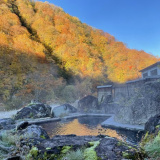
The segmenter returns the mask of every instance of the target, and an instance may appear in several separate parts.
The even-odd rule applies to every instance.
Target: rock
[[[117,160],[121,160],[122,158],[135,159],[135,160],[139,158],[140,155],[140,157],[142,156],[138,153],[138,149],[134,147],[131,145],[129,145],[117,140],[117,139],[109,137],[101,139],[100,143],[98,147],[96,147],[97,156],[101,158],[103,160],[109,159],[110,160],[114,159]],[[126,153],[126,157],[124,154],[122,153]]]
[[[33,118],[33,119],[37,118],[52,117],[51,111],[51,107],[49,105],[40,103],[35,103],[37,104],[31,104],[25,107],[19,111],[17,113],[15,116],[15,120],[29,118]]]
[[[96,97],[89,95],[85,97],[80,100],[79,99],[78,106],[78,110],[81,112],[85,112],[86,114],[86,112],[90,113],[97,112],[95,111],[99,109],[98,103],[98,99]]]
[[[23,159],[19,156],[15,156],[11,157],[6,159],[7,160],[21,160]]]
[[[42,140],[35,138],[28,141],[22,141],[22,146],[25,145],[27,145],[29,142],[29,145],[33,147],[33,146],[38,148],[38,151],[39,149],[41,153],[39,154],[43,155],[46,151],[47,154],[55,154],[60,155],[63,148],[63,147],[68,146],[66,147],[71,146],[73,150],[75,150],[77,149],[88,145],[88,142],[93,141],[98,141],[99,139],[98,137],[92,136],[84,136],[66,135],[57,135],[59,136],[55,136],[51,139]]]
[[[43,128],[42,130],[42,127],[35,125],[30,125],[32,126],[28,126],[26,129],[20,130],[18,131],[18,135],[23,137],[24,139],[35,138],[35,137],[41,139],[49,139],[49,137],[47,133]]]
[[[5,119],[0,119],[0,124],[4,126],[4,125],[8,125],[15,124],[15,121],[13,119],[9,118],[3,118]]]
[[[27,126],[28,128],[29,123],[27,121],[23,121],[19,123],[18,123],[16,127],[16,130],[21,130],[26,128]]]
[[[120,104],[119,104],[112,102],[108,102],[104,100],[103,104],[102,102],[100,106],[100,107],[103,112],[103,113],[112,114],[116,114],[118,112],[119,108],[121,108]]]
[[[73,113],[77,112],[77,109],[69,104],[64,104],[60,106],[58,106],[52,109],[52,115],[55,117],[62,117],[68,115],[69,113]]]
[[[0,129],[8,130],[16,128],[15,127],[15,121],[13,119],[9,118],[3,118],[5,119],[0,119]]]
[[[99,138],[94,136],[84,136],[68,135],[57,135],[59,136],[54,136],[53,138],[48,141],[48,140],[42,142],[41,145],[46,148],[48,147],[51,148],[59,147],[68,146],[72,146],[78,148],[76,147],[81,147],[87,145],[87,143],[91,141],[95,141],[99,140]]]
[[[106,137],[90,136],[80,136],[71,135],[67,135],[63,136],[55,136],[51,139],[41,140],[35,138],[30,140],[29,141],[32,146],[36,147],[39,152],[38,159],[40,156],[43,160],[44,153],[47,153],[44,155],[49,157],[52,155],[56,156],[57,160],[59,155],[60,157],[62,153],[65,153],[70,150],[75,151],[78,149],[83,149],[81,150],[88,151],[85,149],[91,148],[93,147],[93,143],[91,144],[90,142],[98,142],[95,148],[95,152],[94,150],[93,152],[97,153],[98,159],[105,160],[120,160],[124,158],[136,160],[144,156],[140,149],[135,147],[135,146],[124,143],[120,141],[115,138]],[[24,142],[20,145],[25,145],[29,142],[27,141],[22,141]],[[87,153],[90,155],[92,152]]]
[[[145,124],[145,132],[154,133],[156,132],[154,131],[158,130],[156,129],[160,127],[159,124],[160,126],[160,114],[158,114],[153,117],[149,118],[149,119]]]
[[[77,100],[71,104],[73,107],[78,108],[78,104],[79,100]]]

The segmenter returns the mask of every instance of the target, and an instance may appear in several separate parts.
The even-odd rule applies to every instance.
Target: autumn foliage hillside
[[[97,29],[95,29],[83,23],[78,18],[73,17],[66,13],[60,8],[52,4],[28,0],[0,0],[0,68],[1,66],[0,75],[1,79],[0,84],[0,101],[14,105],[14,99],[17,103],[17,97],[21,97],[21,100],[28,101],[31,99],[37,99],[44,100],[49,99],[52,97],[66,97],[67,93],[71,93],[70,97],[80,97],[87,93],[92,92],[91,89],[97,85],[104,84],[109,81],[122,83],[140,76],[139,70],[156,62],[157,58],[142,51],[133,50],[129,49],[121,42],[116,41],[114,37],[109,34]]]

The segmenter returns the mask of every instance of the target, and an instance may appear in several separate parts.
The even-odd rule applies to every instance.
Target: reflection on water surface
[[[119,139],[120,140],[127,140],[131,142],[138,142],[137,133],[133,132],[117,131],[113,129],[106,128],[102,128],[100,124],[108,118],[109,117],[79,117],[79,118],[62,121],[57,122],[45,123],[41,124],[41,125],[47,132],[50,137],[52,137],[56,135],[60,135],[75,134],[78,136],[90,135],[94,135],[95,136],[101,134],[106,135],[111,137],[115,137]]]

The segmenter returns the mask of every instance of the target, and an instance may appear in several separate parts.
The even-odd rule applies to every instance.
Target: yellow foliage
[[[0,31],[0,44],[2,45],[6,45],[7,47],[8,43],[8,39],[6,34]]]

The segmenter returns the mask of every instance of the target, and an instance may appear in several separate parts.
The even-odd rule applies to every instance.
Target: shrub
[[[155,136],[154,134],[150,134],[147,132],[142,139],[140,145],[143,149],[144,147],[148,142],[153,141],[153,140]]]
[[[75,100],[75,99],[79,98],[76,96],[77,92],[76,89],[74,85],[69,85],[65,87],[62,91],[62,98],[67,102],[74,102]]]
[[[16,134],[15,130],[4,130],[6,131],[2,131],[1,134],[1,139],[3,142],[8,144],[9,145],[17,145],[15,144],[21,140],[19,139],[23,139],[23,136],[20,136]]]
[[[37,147],[32,147],[32,148],[29,153],[25,158],[27,160],[32,160],[36,159],[38,155],[38,151]]]
[[[145,144],[144,148],[147,153],[150,157],[157,158],[159,158],[160,156],[160,132],[154,139]]]
[[[5,103],[6,110],[12,110],[21,108],[23,105],[22,99],[15,98],[17,99],[13,99],[11,102],[10,100]]]

